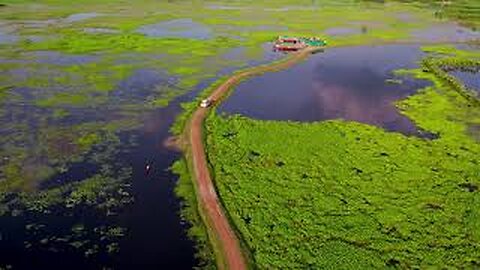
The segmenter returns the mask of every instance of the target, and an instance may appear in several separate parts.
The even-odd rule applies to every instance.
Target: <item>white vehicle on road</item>
[[[200,104],[200,107],[205,108],[210,107],[213,102],[214,101],[209,98],[202,100]]]

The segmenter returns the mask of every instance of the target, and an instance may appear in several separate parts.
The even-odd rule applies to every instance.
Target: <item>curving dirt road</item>
[[[222,207],[215,190],[214,184],[210,175],[205,152],[202,133],[204,119],[207,115],[209,108],[198,108],[192,115],[191,121],[187,127],[189,134],[189,142],[196,186],[197,197],[207,226],[213,235],[208,236],[219,246],[223,263],[219,263],[219,268],[224,269],[247,269],[247,262],[235,233],[223,211]],[[222,98],[232,87],[242,80],[248,77],[270,71],[280,70],[288,67],[308,57],[315,49],[311,48],[291,55],[287,60],[270,65],[256,67],[234,75],[214,90],[209,97],[219,103]]]

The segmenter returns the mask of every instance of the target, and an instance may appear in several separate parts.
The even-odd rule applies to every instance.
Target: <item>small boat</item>
[[[279,51],[296,51],[301,50],[307,47],[323,47],[327,45],[326,41],[316,37],[295,37],[279,36],[275,42],[274,46],[274,50]]]
[[[297,51],[302,49],[306,47],[302,45],[292,45],[280,44],[276,44],[274,47],[275,50],[282,51]]]

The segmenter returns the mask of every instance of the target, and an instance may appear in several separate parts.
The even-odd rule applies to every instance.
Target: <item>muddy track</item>
[[[204,221],[209,229],[211,241],[215,241],[214,245],[219,248],[221,258],[217,258],[218,265],[220,269],[247,269],[247,262],[239,241],[224,212],[209,171],[203,140],[203,123],[208,113],[209,109],[199,107],[193,114],[187,129],[193,167],[194,180],[196,185],[197,198],[203,213]],[[214,90],[210,97],[218,104],[231,88],[241,81],[249,77],[266,72],[278,70],[289,67],[306,58],[315,50],[313,49],[305,49],[303,51],[293,54],[286,60],[269,65],[256,67],[234,75],[227,80]]]

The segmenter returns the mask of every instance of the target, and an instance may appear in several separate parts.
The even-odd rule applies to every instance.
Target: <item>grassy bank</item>
[[[306,267],[332,269],[400,267],[405,268],[451,267],[460,268],[474,268],[479,266],[480,234],[478,204],[480,145],[475,129],[480,123],[480,114],[475,102],[466,98],[447,80],[429,70],[417,70],[410,72],[420,78],[433,80],[433,85],[398,103],[399,109],[424,129],[439,135],[438,139],[428,140],[386,132],[378,128],[353,122],[331,121],[313,124],[253,120],[238,116],[226,118],[212,114],[207,122],[208,152],[218,190],[228,212],[251,250],[255,262],[259,268],[302,268]],[[460,57],[455,62],[463,62]]]
[[[217,269],[215,249],[212,242],[208,239],[208,229],[203,222],[200,209],[197,201],[195,187],[190,175],[186,159],[182,159],[175,162],[171,170],[179,176],[178,182],[175,191],[178,197],[182,199],[182,209],[181,214],[183,219],[186,220],[192,224],[188,231],[189,236],[196,244],[196,251],[197,249],[196,257],[200,262],[198,266],[199,269]]]

